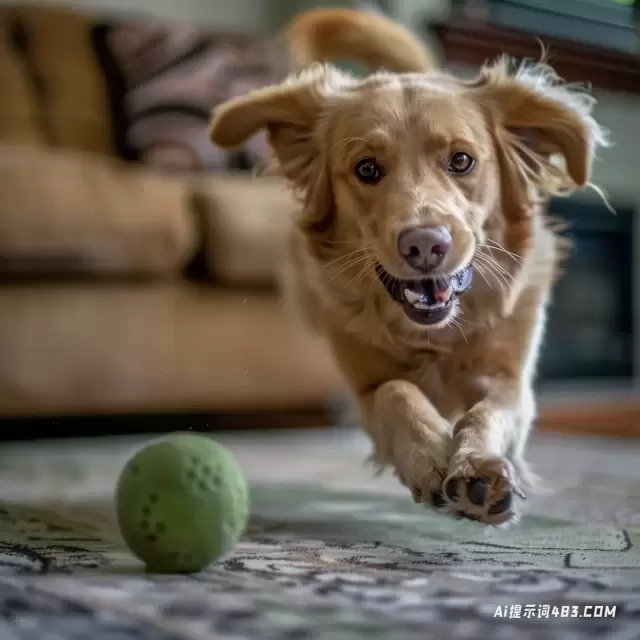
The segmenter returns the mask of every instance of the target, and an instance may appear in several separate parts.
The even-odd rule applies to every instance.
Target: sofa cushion
[[[37,285],[4,287],[0,315],[0,415],[121,412],[271,410],[312,408],[318,406],[335,391],[343,388],[327,345],[288,317],[275,296],[222,292],[213,288],[178,283],[118,284]]]
[[[238,285],[272,285],[276,280],[285,251],[288,234],[298,205],[291,192],[279,178],[255,177],[239,173],[209,176],[198,180],[195,187],[195,201],[203,221],[204,243],[207,267],[212,275],[221,282]]]
[[[6,145],[0,147],[0,273],[46,273],[58,270],[77,273],[115,275],[162,275],[179,271],[194,254],[196,240],[188,186],[183,180],[171,179],[94,154]]]

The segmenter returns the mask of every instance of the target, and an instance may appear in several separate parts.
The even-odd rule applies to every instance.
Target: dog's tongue
[[[445,278],[437,278],[433,279],[425,279],[412,282],[411,289],[421,294],[434,303],[439,302],[450,287],[450,281]]]
[[[449,288],[451,283],[449,278],[437,278],[433,280],[433,289],[436,294],[445,292]]]

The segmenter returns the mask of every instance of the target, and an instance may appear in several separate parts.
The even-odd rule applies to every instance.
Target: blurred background
[[[285,77],[287,60],[272,38],[297,12],[317,5],[299,0],[109,0],[20,2],[1,0],[0,13],[0,439],[189,428],[201,429],[339,425],[351,419],[341,380],[324,345],[289,318],[278,302],[274,286],[284,239],[284,222],[296,205],[278,180],[253,175],[267,153],[264,139],[258,136],[239,152],[224,153],[207,142],[210,108],[229,98]],[[566,220],[575,246],[566,274],[556,292],[538,380],[542,400],[541,429],[640,437],[640,228],[636,211],[640,202],[640,109],[640,35],[637,2],[605,0],[390,0],[382,2],[324,2],[323,6],[346,6],[387,13],[425,39],[446,67],[467,75],[499,53],[538,59],[542,42],[550,49],[550,62],[567,81],[589,83],[599,100],[595,115],[611,132],[616,145],[602,154],[595,168],[594,182],[605,191],[617,214],[613,216],[592,191],[552,204],[552,213]]]

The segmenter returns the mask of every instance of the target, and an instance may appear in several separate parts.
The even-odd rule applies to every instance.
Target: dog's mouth
[[[453,308],[456,298],[468,290],[471,284],[473,275],[473,267],[469,265],[452,275],[410,280],[404,280],[396,278],[387,272],[379,263],[375,268],[378,277],[391,297],[402,306],[405,313],[410,319],[419,324],[428,325],[438,324],[446,319]]]

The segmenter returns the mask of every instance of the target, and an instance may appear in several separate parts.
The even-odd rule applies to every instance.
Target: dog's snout
[[[406,228],[399,234],[397,244],[398,252],[408,265],[415,270],[427,272],[441,265],[452,246],[452,238],[446,227],[442,225],[431,226],[420,225]]]

